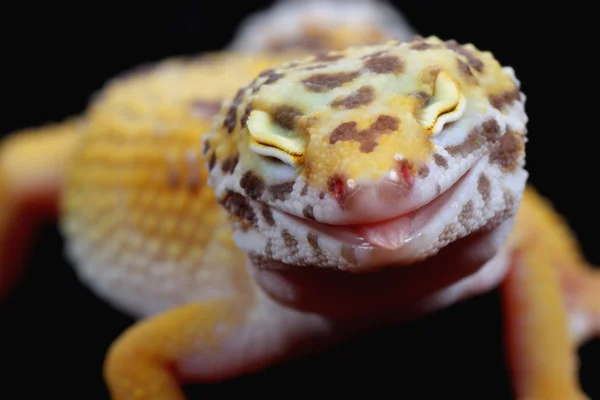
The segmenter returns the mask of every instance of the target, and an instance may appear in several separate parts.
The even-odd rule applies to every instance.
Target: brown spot
[[[303,69],[306,71],[310,71],[324,68],[328,66],[327,64],[316,64],[314,65],[309,66]]]
[[[240,121],[242,129],[243,128],[245,128],[247,124],[247,121],[249,117],[251,112],[252,112],[252,108],[251,104],[248,104],[243,115],[242,116]]]
[[[281,268],[281,266],[286,264],[280,262],[273,259],[272,255],[268,257],[258,254],[252,251],[248,255],[250,262],[258,269],[266,269]]]
[[[360,143],[360,151],[366,153],[372,152],[377,145],[377,140],[380,135],[397,130],[399,126],[399,121],[397,118],[387,115],[380,115],[376,121],[368,128],[358,131],[356,122],[346,122],[339,125],[330,135],[330,144],[334,144],[339,141],[356,141]]]
[[[385,51],[377,51],[377,52],[365,55],[361,57],[361,59],[366,60],[370,59],[371,58],[382,56],[382,55],[387,54]]]
[[[431,96],[425,92],[421,91],[421,92],[414,93],[414,95],[423,105],[427,103],[429,100]]]
[[[332,107],[342,107],[348,109],[353,109],[363,105],[367,105],[371,103],[374,99],[374,89],[369,86],[363,86],[355,92],[344,98],[335,100],[331,104]]]
[[[264,83],[264,85],[266,85],[274,83],[284,76],[284,74],[274,72],[270,74],[267,79]]]
[[[399,120],[393,116],[385,115],[380,115],[376,121],[372,124],[370,128],[377,132],[382,133],[389,130],[393,131],[398,129],[399,124]]]
[[[305,184],[300,194],[302,196],[306,196],[308,192],[308,184]]]
[[[227,174],[233,172],[233,171],[237,165],[239,160],[239,155],[236,154],[234,157],[227,159],[223,162],[221,166],[222,172]]]
[[[426,41],[419,41],[413,44],[412,44],[410,48],[413,50],[421,51],[429,49],[439,47],[436,45],[434,45],[430,43],[424,42]]]
[[[474,75],[469,64],[465,63],[461,59],[457,58],[457,62],[459,71],[466,77],[470,79],[474,78]]]
[[[307,235],[307,240],[308,242],[311,246],[313,248],[320,251],[320,248],[318,242],[318,235],[312,232],[309,232]]]
[[[293,191],[294,181],[285,182],[280,184],[270,186],[268,190],[273,197],[278,200],[286,200],[289,194]]]
[[[244,174],[240,180],[240,186],[244,189],[248,196],[254,199],[257,199],[261,197],[265,189],[265,184],[263,180],[259,177],[252,171],[248,170]]]
[[[220,111],[221,107],[221,101],[217,101],[203,100],[197,99],[199,100],[193,100],[191,104],[191,110],[193,114],[203,118],[211,118],[215,116]]]
[[[319,199],[323,200],[325,197],[326,193],[324,192],[320,192],[319,195]]]
[[[491,184],[489,180],[486,175],[482,173],[482,174],[479,175],[477,186],[478,192],[481,194],[485,204],[487,204],[490,199],[491,195]]]
[[[283,105],[276,108],[274,115],[274,119],[277,123],[286,128],[290,130],[294,130],[297,118],[302,117],[302,113],[299,109],[292,107]]]
[[[472,51],[466,48],[455,41],[451,39],[451,41],[446,42],[446,47],[467,58],[469,65],[477,71],[482,72],[484,68],[484,63],[479,59],[475,55]]]
[[[449,168],[446,160],[442,155],[436,153],[433,156],[435,164],[445,169]]]
[[[313,207],[310,205],[306,205],[303,209],[303,216],[308,219],[315,220],[315,218],[313,212]]]
[[[447,148],[448,153],[454,156],[458,154],[465,156],[469,154],[482,147],[486,142],[485,138],[481,134],[478,130],[472,130],[464,142],[458,145],[452,146]]]
[[[358,263],[353,247],[349,245],[345,244],[343,244],[341,248],[341,254],[344,259],[349,263],[353,265],[357,265]]]
[[[296,238],[286,230],[284,229],[282,232],[282,238],[284,242],[285,247],[289,249],[294,254],[298,252],[298,242]]]
[[[519,161],[523,153],[524,147],[523,140],[520,134],[509,131],[504,134],[499,140],[497,144],[492,149],[490,155],[490,162],[500,165],[503,169],[511,171],[515,169],[519,165]]]
[[[351,122],[345,122],[341,124],[331,133],[330,138],[330,144],[334,144],[339,141],[347,141],[354,140],[358,135],[357,123],[353,121]]]
[[[500,127],[498,123],[495,119],[488,119],[482,123],[480,130],[482,135],[489,141],[496,141],[500,134]]]
[[[514,215],[516,210],[516,200],[509,190],[505,190],[503,194],[504,201],[505,205],[501,210],[496,211],[492,217],[479,229],[482,231],[487,231],[496,227],[500,225],[504,221]]]
[[[325,73],[313,75],[303,80],[302,82],[307,89],[314,92],[322,92],[339,87],[357,78],[361,74],[358,72],[338,72],[334,73]]]
[[[468,229],[467,225],[472,218],[473,220],[473,214],[474,208],[473,203],[470,199],[463,207],[458,217],[458,222],[464,227]]]
[[[459,154],[465,156],[480,148],[488,142],[494,142],[499,134],[500,128],[496,120],[491,119],[486,121],[480,126],[473,129],[469,132],[468,136],[464,142],[458,145],[448,147],[447,150],[452,156]]]
[[[258,76],[252,83],[249,87],[252,87],[252,93],[258,92],[262,86],[274,83],[285,75],[277,72],[272,68],[264,70]],[[264,77],[268,78],[261,84],[257,84],[258,80]]]
[[[241,102],[243,98],[245,87],[238,90],[237,94],[229,108],[223,123],[223,126],[227,129],[228,133],[232,133],[235,128],[237,121],[237,109]]]
[[[275,226],[275,221],[273,217],[271,209],[268,205],[263,203],[261,208],[261,212],[264,219],[267,223],[267,224],[271,226]]]
[[[489,100],[491,105],[497,109],[501,109],[505,106],[509,105],[516,101],[520,100],[520,90],[517,88],[505,91],[498,94],[492,95],[489,96]]]
[[[264,77],[269,76],[274,73],[275,73],[275,69],[271,68],[269,68],[260,72],[258,76],[260,77]]]
[[[327,52],[319,52],[319,53],[315,55],[315,60],[320,61],[335,61],[340,59],[343,58],[343,55],[335,54]]]
[[[428,166],[426,165],[422,165],[418,170],[418,177],[422,179],[427,178],[425,177],[429,176],[430,170]]]
[[[401,61],[398,57],[394,56],[378,56],[376,57],[372,57],[366,60],[364,64],[366,68],[375,73],[380,74],[400,72],[400,71],[403,66]]]
[[[254,227],[257,223],[257,219],[253,209],[249,204],[247,198],[238,193],[230,192],[225,198],[222,203],[225,209],[230,213],[238,217],[251,222]]]
[[[216,161],[216,156],[215,152],[213,152],[209,160],[208,167],[209,171],[212,171],[213,167],[214,168]]]
[[[439,66],[434,65],[430,65],[426,67],[422,69],[422,70],[419,74],[418,78],[423,84],[428,85],[433,85],[435,81],[441,70]]]
[[[203,151],[203,155],[206,155],[210,149],[210,144],[208,140],[204,141]]]
[[[438,237],[437,241],[438,245],[442,246],[446,244],[451,241],[453,229],[453,224],[448,224],[450,225],[446,225]]]
[[[394,117],[386,115],[380,115],[376,121],[368,128],[359,132],[360,151],[366,153],[373,151],[377,145],[377,139],[380,135],[398,130],[399,120]]]

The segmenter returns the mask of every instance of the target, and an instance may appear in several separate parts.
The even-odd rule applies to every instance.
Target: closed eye
[[[416,119],[422,126],[433,134],[439,133],[443,128],[445,124],[458,120],[462,115],[466,107],[466,101],[457,84],[450,75],[442,71],[436,77],[433,95],[426,105],[415,113]]]
[[[260,110],[255,110],[251,112],[247,121],[247,125],[250,136],[250,141],[249,146],[252,151],[264,157],[273,158],[278,160],[293,167],[298,167],[303,163],[304,153],[308,139],[306,135],[301,135],[274,122],[269,114]]]

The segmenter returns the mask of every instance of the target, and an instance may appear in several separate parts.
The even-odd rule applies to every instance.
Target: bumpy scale
[[[430,38],[351,48],[284,63],[287,56],[224,54],[189,60],[170,60],[112,81],[82,117],[38,133],[38,139],[56,143],[52,148],[18,133],[2,147],[2,199],[5,210],[32,209],[35,199],[61,200],[61,222],[70,258],[84,282],[114,306],[142,319],[115,341],[107,356],[105,375],[113,399],[182,399],[181,382],[210,382],[252,372],[357,335],[364,329],[363,321],[376,313],[381,324],[425,314],[502,284],[505,301],[507,351],[517,398],[562,399],[584,397],[576,381],[575,347],[600,331],[599,274],[588,267],[564,221],[527,185],[524,164],[527,118],[523,108],[524,98],[513,72],[473,46]],[[19,165],[19,154],[41,154],[53,148],[38,164]],[[2,257],[1,273],[15,269],[11,259]],[[17,224],[8,218],[2,232],[12,232]]]

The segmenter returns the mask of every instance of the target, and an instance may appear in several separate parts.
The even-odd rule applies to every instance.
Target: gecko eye
[[[466,106],[466,101],[458,86],[449,74],[442,71],[437,76],[434,85],[434,91],[431,98],[425,107],[416,112],[416,117],[418,122],[426,129],[432,132],[432,134],[436,134],[440,132],[445,124],[458,120],[462,115]]]
[[[263,111],[255,110],[251,112],[247,121],[247,125],[250,136],[250,142],[249,146],[252,151],[264,157],[272,159],[276,159],[294,168],[302,164],[306,143],[308,138],[304,135],[299,135],[294,131],[286,128],[274,122],[269,114]]]

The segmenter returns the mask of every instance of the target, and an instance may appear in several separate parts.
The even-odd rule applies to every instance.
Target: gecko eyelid
[[[433,134],[438,134],[443,128],[445,124],[458,120],[462,115],[466,107],[466,100],[457,84],[448,73],[442,71],[437,75],[434,86],[434,91],[432,96],[428,103],[421,109],[416,112],[415,116],[417,120],[422,126]]]
[[[260,110],[253,110],[247,120],[247,125],[250,138],[249,148],[255,153],[265,157],[275,158],[291,166],[296,167],[300,165],[303,161],[306,144],[308,139],[306,135],[301,135],[274,122],[269,114]]]

